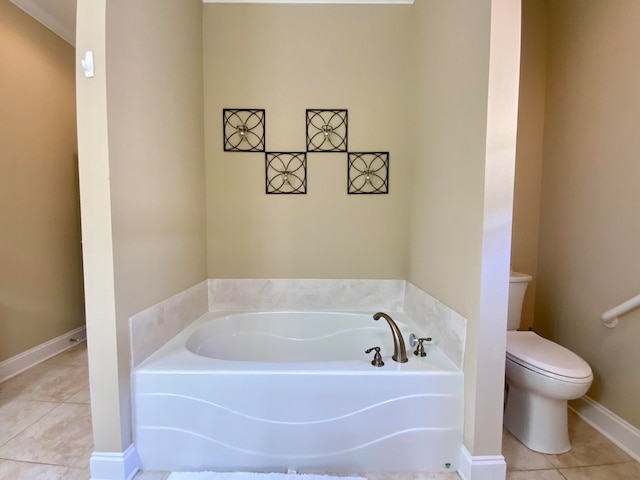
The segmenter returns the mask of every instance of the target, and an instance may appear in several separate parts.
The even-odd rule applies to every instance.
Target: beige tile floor
[[[572,448],[568,453],[557,455],[546,455],[529,450],[509,433],[505,431],[503,435],[503,452],[508,466],[507,480],[640,480],[640,465],[616,446],[570,411],[569,416],[569,431]]]
[[[90,413],[86,345],[81,344],[7,381],[0,384],[0,480],[86,480],[90,479],[89,460],[93,447]],[[640,480],[640,465],[574,414],[570,413],[569,421],[572,451],[561,455],[544,455],[529,450],[506,431],[503,436],[503,453],[508,465],[507,480]],[[458,474],[380,474],[364,473],[369,480],[459,480]],[[170,473],[158,472],[140,472],[135,480],[166,480]]]
[[[38,365],[0,384],[0,479],[51,480],[89,480],[89,458],[93,448],[90,408],[86,345],[81,344]]]

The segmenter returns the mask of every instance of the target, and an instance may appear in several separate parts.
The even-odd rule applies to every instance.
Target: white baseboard
[[[82,341],[86,340],[86,328],[83,326],[46,342],[8,359],[0,363],[0,382],[4,381],[76,345],[78,343],[71,339]]]
[[[506,462],[504,456],[500,455],[494,456],[472,456],[463,444],[462,444],[459,464],[458,473],[462,480],[504,480],[506,477]]]
[[[627,422],[597,402],[586,396],[584,396],[579,399],[569,402],[569,408],[577,414],[587,423],[597,430],[638,462],[640,462],[640,430]]]
[[[90,462],[91,480],[132,480],[140,469],[139,459],[133,443],[123,452],[93,452],[91,456]]]

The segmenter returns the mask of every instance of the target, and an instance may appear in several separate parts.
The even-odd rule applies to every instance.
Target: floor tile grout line
[[[0,457],[0,460],[5,461],[7,461],[17,463],[22,463],[34,465],[40,465],[52,467],[67,468],[75,468],[67,465],[54,464],[52,463],[38,462],[26,460],[19,460],[7,458]]]
[[[602,467],[616,465],[632,463],[636,461],[632,459],[631,461],[618,461],[603,463],[592,463],[580,465],[565,466],[557,467],[553,467],[559,470],[564,469],[584,468],[589,467]]]
[[[67,468],[84,468],[71,465],[42,462],[19,459],[0,457],[0,461],[12,462],[20,464],[21,463],[33,465],[41,465],[50,467]]]
[[[556,467],[556,469],[561,470],[565,470],[582,468],[599,467],[605,467],[617,465],[621,465],[637,463],[634,459],[630,461],[615,462],[605,463],[601,463],[581,465],[561,467]]]
[[[532,472],[550,470],[558,470],[558,467],[552,466],[543,467],[527,468],[515,468],[507,466],[507,472]]]

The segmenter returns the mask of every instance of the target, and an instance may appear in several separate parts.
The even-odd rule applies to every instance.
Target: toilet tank
[[[532,279],[531,275],[510,271],[510,279],[508,305],[508,313],[507,330],[517,330],[520,326],[522,307],[525,294],[528,284]]]

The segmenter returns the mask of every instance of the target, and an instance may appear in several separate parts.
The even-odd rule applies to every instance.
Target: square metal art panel
[[[348,155],[348,194],[387,194],[389,190],[389,152],[350,152]]]
[[[235,152],[265,152],[265,120],[266,114],[264,109],[223,109],[223,125],[224,151]]]
[[[266,162],[266,194],[307,194],[307,167],[306,152],[268,152],[265,154]]]
[[[348,128],[348,110],[317,110],[307,109],[306,113],[307,133],[307,152],[347,152]]]

